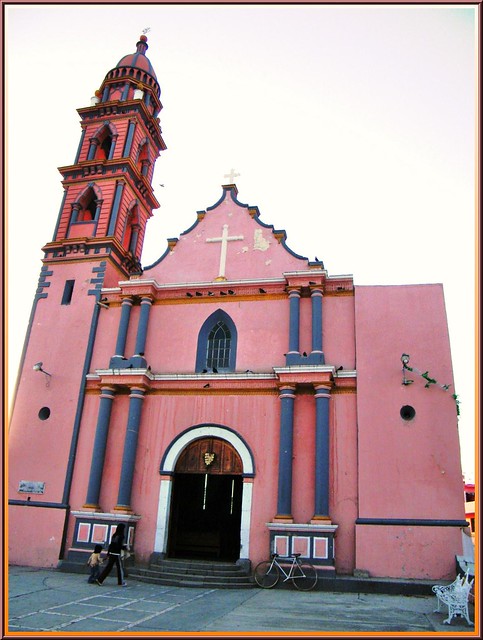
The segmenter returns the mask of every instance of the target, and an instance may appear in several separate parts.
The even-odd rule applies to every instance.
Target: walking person
[[[88,559],[87,564],[90,568],[90,575],[88,579],[88,583],[95,583],[100,573],[100,568],[104,560],[100,556],[102,549],[102,545],[96,544],[93,552]]]
[[[97,585],[102,585],[105,579],[109,574],[115,563],[117,571],[117,581],[119,586],[128,586],[124,579],[123,565],[121,559],[121,551],[127,547],[124,544],[124,538],[125,524],[121,523],[117,526],[108,548],[108,554],[107,563],[104,569],[96,581]]]

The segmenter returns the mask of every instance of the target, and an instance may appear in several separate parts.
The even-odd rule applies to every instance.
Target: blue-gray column
[[[131,298],[124,298],[122,302],[121,309],[121,316],[119,326],[118,333],[115,350],[115,356],[123,357],[125,352],[125,348],[127,335],[129,324],[130,316],[133,302]]]
[[[312,353],[323,353],[322,338],[322,299],[323,295],[321,289],[314,289],[311,291],[312,311]]]
[[[113,236],[115,231],[121,198],[124,187],[124,183],[120,182],[117,182],[116,188],[112,210],[111,215],[108,231],[108,236]]]
[[[315,501],[314,518],[329,519],[329,409],[330,389],[325,386],[317,386],[315,390],[316,412],[315,454]]]
[[[116,509],[130,510],[131,495],[134,469],[135,465],[138,437],[141,415],[142,406],[145,391],[143,388],[133,387],[130,393],[129,413],[124,448],[118,497]]]
[[[96,150],[98,146],[98,140],[94,139],[90,139],[90,146],[88,151],[87,160],[93,160],[95,156]]]
[[[113,137],[112,135],[112,142],[110,148],[109,155],[108,159],[110,160],[113,159],[116,145],[117,141],[118,135],[114,135]]]
[[[290,314],[289,323],[289,353],[299,353],[299,337],[300,315],[300,290],[292,289],[289,293]]]
[[[134,134],[134,133],[136,126],[135,122],[131,121],[129,123],[128,132],[126,138],[125,146],[123,152],[123,157],[126,157],[130,155]]]
[[[96,201],[96,207],[95,218],[94,216],[95,221],[98,221],[100,216],[100,213],[102,205],[102,201]]]
[[[77,202],[72,205],[72,208],[71,223],[76,223],[78,220],[80,208],[81,206],[79,202]]]
[[[99,508],[99,499],[101,484],[105,455],[112,404],[115,394],[114,388],[110,387],[103,387],[101,390],[100,402],[93,451],[86,502],[85,507]]]
[[[139,231],[140,226],[138,225],[133,225],[132,230],[132,235],[130,240],[129,249],[134,256],[137,257],[136,252],[137,245],[138,241]]]
[[[277,517],[282,518],[291,518],[292,476],[293,438],[293,427],[295,391],[294,387],[283,387],[280,391],[281,408],[280,431],[279,459]]]
[[[135,355],[141,356],[144,355],[148,324],[149,316],[152,303],[151,298],[144,296],[146,297],[142,297],[140,314],[135,346]]]

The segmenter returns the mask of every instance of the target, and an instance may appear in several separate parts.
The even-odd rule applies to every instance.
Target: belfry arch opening
[[[234,561],[240,557],[240,534],[243,481],[243,466],[239,454],[230,443],[220,438],[212,437],[204,437],[193,441],[185,447],[178,459],[174,472],[168,540],[168,556],[175,558],[187,558]]]
[[[95,193],[93,189],[89,187],[80,200],[80,204],[79,213],[77,217],[77,222],[87,222],[95,220],[96,216],[97,206],[97,198]]]

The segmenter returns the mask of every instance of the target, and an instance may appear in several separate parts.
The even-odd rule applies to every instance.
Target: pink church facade
[[[82,134],[74,164],[62,168],[64,196],[53,240],[43,247],[45,256],[28,330],[9,433],[9,561],[14,564],[54,567],[84,562],[94,543],[106,541],[117,522],[126,522],[136,563],[147,566],[153,558],[210,558],[255,564],[274,552],[303,554],[325,575],[363,573],[373,577],[447,579],[455,574],[455,555],[461,554],[465,519],[456,406],[450,391],[402,368],[401,354],[410,354],[410,365],[426,370],[448,385],[454,384],[442,285],[354,286],[352,276],[331,276],[321,261],[311,261],[287,248],[285,232],[262,221],[258,208],[239,201],[236,185],[224,185],[217,203],[196,214],[191,227],[172,240],[158,262],[141,268],[140,257],[148,220],[157,205],[151,185],[154,162],[165,147],[159,124],[160,90],[142,35],[135,54],[125,56],[105,78],[90,107],[80,109]]]

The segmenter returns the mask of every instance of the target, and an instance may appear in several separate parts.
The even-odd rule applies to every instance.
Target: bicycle
[[[314,588],[318,579],[318,575],[314,566],[307,562],[302,563],[299,559],[301,553],[291,554],[288,556],[282,556],[276,553],[272,553],[271,560],[259,562],[254,569],[254,579],[258,586],[267,589],[275,587],[279,581],[281,572],[285,577],[283,582],[290,580],[297,589],[303,591],[308,591]],[[279,558],[285,560],[285,566],[290,565],[287,572],[280,563]],[[288,563],[291,558],[291,564]]]

